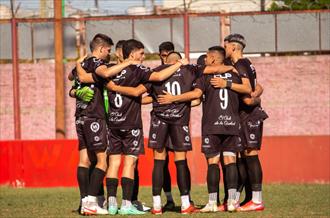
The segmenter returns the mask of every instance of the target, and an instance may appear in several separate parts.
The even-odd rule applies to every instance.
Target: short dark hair
[[[159,46],[159,53],[162,51],[174,51],[174,44],[172,42],[168,41],[164,42],[162,42]]]
[[[137,50],[135,49],[140,49],[144,48],[144,47],[143,43],[137,40],[133,39],[128,39],[130,40],[126,40],[123,44],[122,51],[123,49],[123,57],[124,59],[128,58],[132,51]]]
[[[177,51],[174,51],[170,52],[167,56],[167,57],[173,54],[175,54],[179,56],[180,58],[181,59],[182,59],[182,55],[178,52]]]
[[[116,44],[115,49],[122,48],[125,41],[126,40],[119,40]]]
[[[207,50],[211,52],[214,51],[215,51],[221,54],[222,55],[224,56],[222,57],[226,57],[226,53],[224,48],[221,46],[215,46],[211,47]]]
[[[102,46],[110,46],[114,45],[114,44],[111,38],[108,36],[104,34],[100,33],[99,33],[95,35],[90,43],[90,49],[92,53],[97,47]]]
[[[205,65],[205,62],[206,54],[202,54],[204,55],[200,55],[197,60],[197,64],[200,65]]]
[[[234,33],[235,34],[230,34],[228,37],[227,35],[228,39],[227,41],[230,43],[231,42],[235,42],[240,44],[243,48],[243,50],[246,46],[246,41],[244,37],[245,36],[240,35],[242,34]]]

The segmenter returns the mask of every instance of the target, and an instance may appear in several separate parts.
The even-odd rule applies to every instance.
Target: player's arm
[[[249,79],[245,78],[241,78],[242,82],[241,84],[237,83],[233,83],[230,81],[223,79],[224,78],[214,77],[216,78],[212,78],[210,82],[211,84],[214,88],[227,88],[242,94],[251,94],[252,89],[251,86]]]
[[[219,65],[206,66],[203,72],[203,74],[209,74],[220,73],[224,73],[229,71],[233,71],[236,69],[232,66],[228,66],[223,64]]]
[[[243,97],[243,102],[247,105],[248,105],[252,106],[257,105],[261,103],[261,98],[259,97]]]
[[[92,73],[87,73],[83,67],[82,68],[81,64],[80,60],[79,62],[80,58],[76,63],[77,74],[80,82],[85,83],[95,83],[95,82],[92,76]]]
[[[112,91],[115,92],[119,93],[123,95],[136,97],[140,96],[147,91],[146,87],[142,84],[141,84],[136,87],[132,87],[116,85],[114,82],[110,81],[107,85],[107,89]]]
[[[139,62],[134,61],[127,59],[125,61],[119,64],[114,65],[110,67],[105,66],[107,65],[102,65],[98,67],[95,71],[96,74],[104,78],[108,78],[114,76],[122,71],[122,70],[130,65],[134,64],[138,64]]]
[[[251,97],[255,97],[253,98],[260,97],[262,94],[264,89],[263,88],[259,83],[257,83],[255,89],[256,90],[251,93]]]
[[[68,78],[71,82],[72,81],[75,79],[73,74],[72,71],[68,74]]]
[[[75,88],[71,88],[69,92],[69,96],[73,98],[76,98],[76,89]]]
[[[141,103],[144,105],[149,104],[153,102],[153,100],[151,96],[146,96],[142,98]]]
[[[184,102],[191,101],[195,99],[197,99],[201,97],[203,92],[199,88],[195,88],[194,90],[178,95],[172,95],[169,93],[165,91],[162,92],[165,94],[161,95],[158,95],[157,101],[161,104],[170,104],[174,102]]]
[[[166,68],[158,72],[155,72],[155,71],[150,75],[149,80],[150,81],[162,81],[168,78],[173,74],[183,65],[185,65],[189,63],[187,59],[179,59],[177,63]]]

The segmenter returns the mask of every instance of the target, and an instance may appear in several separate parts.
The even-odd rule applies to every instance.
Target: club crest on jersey
[[[136,146],[138,145],[138,141],[136,139],[134,142],[133,140],[133,145]]]
[[[209,138],[205,138],[204,141],[206,144],[209,144]]]
[[[189,136],[185,136],[185,141],[188,142],[189,142],[190,138]]]
[[[99,130],[100,126],[98,122],[93,122],[92,124],[91,122],[90,128],[93,132],[97,132]]]
[[[125,75],[127,71],[126,70],[122,70],[116,77],[116,79],[120,79],[121,78]]]
[[[225,74],[220,74],[214,75],[214,78],[218,78],[227,79],[232,77],[233,76],[229,73],[223,73]]]
[[[97,141],[101,141],[100,140],[99,136],[95,136],[94,139],[94,141],[99,142]]]
[[[255,138],[255,134],[250,134],[250,139],[254,140]]]
[[[131,132],[134,137],[136,137],[140,134],[140,130],[139,129],[135,129],[134,131],[134,128]]]
[[[153,140],[154,139],[156,139],[156,134],[154,132],[152,135]]]
[[[189,131],[189,130],[188,126],[183,126],[183,130],[188,133]]]

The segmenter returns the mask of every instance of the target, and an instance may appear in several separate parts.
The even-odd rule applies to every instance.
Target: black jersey
[[[257,78],[256,71],[253,65],[248,58],[240,58],[234,65],[234,66],[240,75],[249,79],[251,85],[252,91],[255,91],[256,86],[257,82]],[[256,105],[252,106],[246,105],[241,99],[240,104],[240,110],[247,112],[252,112],[255,107],[259,106],[261,105]]]
[[[236,73],[232,72],[226,72],[226,73],[210,75],[205,75],[197,80],[196,88],[198,88],[203,92],[204,96],[203,106],[202,127],[202,134],[216,134],[235,135],[239,135],[239,94],[233,90],[224,88],[223,89],[215,88],[210,83],[211,78],[215,77],[219,77],[233,82],[234,83],[241,83],[241,79]]]
[[[95,83],[81,83],[78,78],[76,68],[71,71],[75,78],[75,88],[82,88],[87,86],[94,90],[94,95],[93,99],[89,102],[85,102],[76,97],[76,109],[75,116],[77,117],[84,116],[92,118],[98,118],[103,119],[105,118],[104,101],[103,91],[106,80],[96,75],[95,71],[99,66],[104,65],[108,65],[104,61],[95,57],[89,57],[82,62],[82,66],[87,73],[92,73],[93,78],[95,81]]]
[[[191,102],[171,103],[173,104],[162,105],[157,102],[157,96],[163,94],[163,91],[167,91],[173,95],[179,95],[189,91],[193,90],[196,80],[198,77],[202,76],[205,66],[197,65],[184,65],[179,68],[172,76],[165,80],[160,82],[154,82],[148,85],[148,91],[150,95],[153,99],[153,113],[162,121],[170,124],[183,125],[188,125],[190,117],[191,106]],[[158,71],[165,69],[171,65],[162,65],[153,70]]]
[[[113,129],[123,129],[142,128],[141,111],[141,96],[138,97],[126,96],[115,92],[109,91],[108,95],[109,99],[110,112],[109,113],[109,127]],[[124,86],[135,87],[141,84],[147,83],[152,73],[152,69],[139,65],[130,65],[121,71],[121,73],[111,79],[117,85]]]

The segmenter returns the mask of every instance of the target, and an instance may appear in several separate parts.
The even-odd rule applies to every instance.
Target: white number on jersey
[[[181,93],[181,88],[179,82],[175,81],[172,84],[169,82],[166,83],[165,86],[167,90],[167,92],[171,94],[172,95],[180,95]]]
[[[226,89],[221,89],[219,90],[220,104],[221,107],[224,111],[227,108],[228,104],[228,90]]]
[[[115,106],[118,108],[120,108],[122,106],[123,102],[122,96],[120,94],[116,93],[116,95],[114,99]]]

